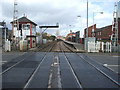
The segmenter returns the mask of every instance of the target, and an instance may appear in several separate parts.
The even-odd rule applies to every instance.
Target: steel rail
[[[60,45],[60,48],[63,53],[64,53],[65,57],[66,60],[74,76],[79,87],[80,88],[82,89],[80,90],[83,90],[83,88],[79,79],[76,73],[75,72],[75,71],[69,60],[64,51],[64,47],[62,50],[62,45]]]
[[[0,73],[0,75],[4,74],[5,73],[17,65],[22,62],[27,58],[30,56],[31,56],[31,54],[29,55],[23,59],[11,66],[6,69]],[[50,46],[56,43],[53,43],[53,44],[47,45],[47,47]],[[17,57],[13,59],[19,58]],[[42,50],[43,48],[39,49]],[[7,61],[6,65],[8,63]],[[33,52],[32,55],[34,54]],[[23,56],[18,56],[21,57]],[[44,49],[45,48],[46,48],[45,46]],[[25,54],[27,54],[26,52]],[[11,62],[10,60],[9,62]],[[5,65],[5,64],[4,63],[4,65]]]
[[[46,52],[42,59],[42,60],[37,67],[33,72],[27,81],[23,88],[23,90],[26,90],[29,85],[31,81],[34,77],[36,73],[45,59],[47,55],[47,53],[51,51],[55,44],[53,44],[50,49]]]
[[[70,48],[65,45],[68,49],[75,53],[75,54],[81,58],[90,65],[94,67],[97,71],[104,75],[104,76],[110,80],[119,87],[120,87],[120,83],[119,82],[115,80],[111,77],[108,75],[103,71],[91,63],[86,60],[81,56],[75,52],[70,49]]]

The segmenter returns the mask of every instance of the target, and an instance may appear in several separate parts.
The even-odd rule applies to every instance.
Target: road
[[[80,88],[78,89],[83,90],[86,88],[103,88],[110,89],[110,88],[118,90],[118,88],[120,85],[118,78],[119,78],[119,74],[118,74],[111,70],[107,68],[93,60],[92,61],[90,56],[82,53],[76,53],[72,52],[73,48],[70,47],[61,41],[59,42],[55,42],[46,46],[45,48],[35,51],[37,52],[28,52],[23,55],[20,57],[13,59],[6,63],[2,65],[2,71],[0,74],[1,76],[2,74],[2,83],[3,89],[8,88],[19,88],[22,90],[26,90],[30,88]]]

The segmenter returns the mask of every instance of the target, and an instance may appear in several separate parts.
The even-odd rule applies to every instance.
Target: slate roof
[[[98,32],[103,30],[107,28],[112,26],[113,25],[109,25],[101,28],[97,28],[94,32]],[[118,22],[120,22],[120,18],[118,18]]]
[[[107,28],[112,26],[113,25],[109,25],[101,28],[97,28],[94,32],[99,32],[106,29]]]
[[[24,22],[31,23],[37,26],[37,24],[30,20],[26,17],[22,17],[18,19],[18,22]],[[10,22],[13,23],[13,22],[14,21]]]

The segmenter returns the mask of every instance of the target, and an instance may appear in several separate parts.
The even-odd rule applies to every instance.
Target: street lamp
[[[88,53],[88,0],[87,1],[87,18],[86,16],[87,20],[86,24],[87,26],[86,30],[86,34],[85,37],[86,35],[85,39],[86,37],[85,42],[85,49]]]
[[[79,18],[81,18],[81,15],[78,15],[80,16],[76,16]],[[81,20],[81,28],[82,26],[82,18]]]
[[[82,28],[82,20],[81,15],[76,16],[81,19],[80,25],[81,23],[81,30]],[[79,36],[79,38],[80,38],[80,37]]]
[[[70,32],[72,32],[72,27],[76,27],[73,25],[69,25],[70,29]]]
[[[92,35],[94,38],[94,17],[95,13],[98,13],[103,14],[103,12],[93,12],[93,24]]]

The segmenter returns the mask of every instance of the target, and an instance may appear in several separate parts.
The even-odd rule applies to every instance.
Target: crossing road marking
[[[8,61],[0,61],[0,65],[2,65],[6,63]]]
[[[104,66],[115,66],[116,67],[120,66],[120,65],[112,65],[104,64]]]

